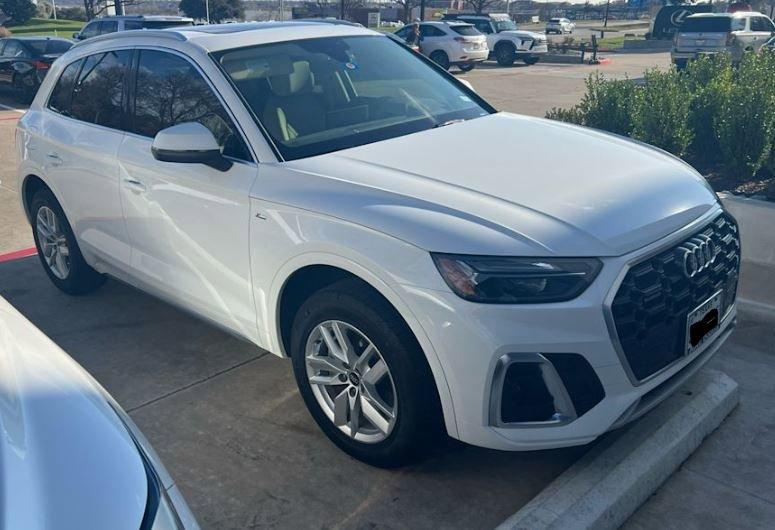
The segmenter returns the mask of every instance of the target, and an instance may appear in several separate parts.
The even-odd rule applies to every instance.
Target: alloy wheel
[[[70,254],[65,234],[55,212],[47,206],[42,206],[38,211],[36,221],[36,229],[41,252],[47,265],[54,276],[62,280],[66,279],[70,272]]]
[[[350,324],[335,319],[319,323],[309,335],[305,349],[305,363],[307,375],[312,391],[318,403],[326,415],[340,430],[351,438],[364,443],[379,443],[390,435],[397,418],[397,399],[394,382],[386,361],[371,340],[362,332]]]

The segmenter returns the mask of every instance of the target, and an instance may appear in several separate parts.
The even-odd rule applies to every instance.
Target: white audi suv
[[[345,25],[303,22],[222,25],[130,32],[93,38],[77,45],[56,62],[17,130],[20,192],[46,272],[56,286],[72,295],[90,292],[111,275],[180,306],[278,356],[290,357],[301,395],[320,428],[344,451],[374,465],[397,466],[429,454],[446,434],[470,444],[505,450],[539,449],[584,444],[648,411],[712,356],[734,327],[739,260],[738,228],[701,176],[684,162],[650,146],[590,129],[497,111],[470,89],[423,57],[376,31]]]

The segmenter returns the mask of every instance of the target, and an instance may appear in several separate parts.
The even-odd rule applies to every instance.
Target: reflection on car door
[[[13,86],[14,67],[14,63],[24,57],[26,53],[23,46],[16,40],[7,40],[0,56],[0,84],[9,87]]]
[[[63,205],[83,253],[119,268],[128,266],[130,251],[119,195],[117,157],[124,134],[122,130],[123,113],[122,99],[131,51],[123,50],[96,54],[74,62],[66,67],[57,82],[44,112],[41,127],[44,132],[37,147],[45,162],[45,171]]]
[[[139,54],[129,105],[132,122],[120,151],[121,193],[132,249],[133,274],[148,288],[250,338],[257,336],[255,309],[250,283],[249,242],[249,191],[257,173],[257,168],[239,132],[222,104],[196,67],[182,57],[171,53],[142,49]],[[200,122],[213,132],[224,152],[235,164],[227,171],[223,172],[201,164],[186,164],[157,161],[151,154],[152,139],[159,130],[176,124],[192,121]]]

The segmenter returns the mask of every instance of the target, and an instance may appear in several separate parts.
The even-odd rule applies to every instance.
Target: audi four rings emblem
[[[697,274],[708,268],[714,262],[719,250],[716,245],[710,237],[704,234],[700,234],[680,245],[677,250],[680,254],[679,258],[682,265],[684,274],[689,278],[693,277]]]

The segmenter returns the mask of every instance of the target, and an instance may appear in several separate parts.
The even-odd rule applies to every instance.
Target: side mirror
[[[227,171],[234,164],[223,156],[219,145],[210,130],[198,122],[185,122],[164,129],[158,132],[154,138],[151,150],[155,159],[165,162],[186,163],[199,163],[204,164],[220,171]]]
[[[75,40],[80,40],[80,32],[75,32],[72,34],[72,38]]]

